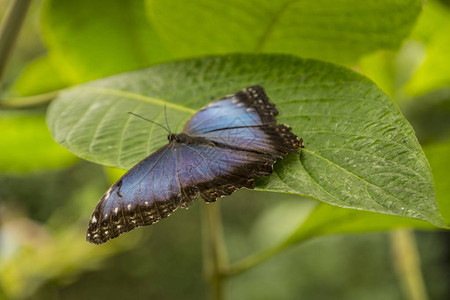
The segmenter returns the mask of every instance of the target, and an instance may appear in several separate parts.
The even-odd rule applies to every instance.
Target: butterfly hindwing
[[[180,170],[179,175],[182,180],[183,190],[188,190],[195,189],[198,194],[194,196],[203,198],[206,202],[213,202],[219,197],[229,195],[236,189],[244,187],[253,188],[253,177],[270,175],[275,158],[269,155],[217,147],[206,145],[182,145],[180,148]]]
[[[278,110],[269,100],[264,90],[261,86],[252,86],[236,93],[225,97],[208,105],[195,114],[188,123],[184,126],[184,132],[190,135],[203,137],[212,141],[226,146],[249,151],[255,151],[270,154],[280,158],[290,152],[295,152],[300,142],[297,136],[290,132],[291,128],[287,125],[277,124],[274,117],[278,114]]]

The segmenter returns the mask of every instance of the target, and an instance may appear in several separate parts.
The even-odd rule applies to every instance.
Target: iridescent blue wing
[[[196,198],[201,197],[206,201],[215,201],[218,197],[231,194],[235,189],[243,187],[252,188],[253,177],[268,175],[272,172],[272,166],[275,160],[272,156],[243,151],[219,148],[206,145],[182,144],[171,142],[139,163],[115,183],[103,196],[97,205],[90,219],[86,238],[90,243],[100,244],[140,226],[150,225],[168,216],[180,206],[185,207]]]
[[[275,116],[278,114],[278,110],[269,100],[264,90],[261,86],[252,86],[236,93],[227,96],[208,105],[195,114],[184,127],[184,132],[193,136],[199,136],[210,140],[222,146],[248,151],[259,152],[274,155],[272,156],[281,157],[291,152],[296,152],[300,145],[300,141],[297,136],[292,133],[289,126],[281,124],[276,124]]]
[[[90,243],[100,244],[105,242],[137,227],[152,224],[169,215],[183,202],[181,195],[181,187],[176,174],[177,167],[176,156],[174,153],[174,144],[170,143],[152,154],[138,164],[129,171],[112,186],[103,196],[97,205],[91,217],[89,224],[86,238]]]

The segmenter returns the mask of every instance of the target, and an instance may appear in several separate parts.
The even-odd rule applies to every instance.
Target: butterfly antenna
[[[166,105],[164,105],[165,120],[167,128],[169,129],[169,134],[172,133],[171,129],[168,122],[167,114]]]
[[[158,123],[152,120],[151,120],[139,115],[132,112],[127,112],[132,115],[140,118],[147,121],[159,126],[160,127],[164,129],[169,132],[170,135],[171,132],[169,127],[169,129]]]

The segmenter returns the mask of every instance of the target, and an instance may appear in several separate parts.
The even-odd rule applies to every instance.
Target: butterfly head
[[[169,141],[172,142],[174,141],[178,143],[189,143],[190,139],[191,140],[189,136],[187,134],[183,133],[178,134],[170,133],[168,136]]]
[[[172,142],[172,141],[176,140],[177,136],[177,134],[171,133],[169,133],[168,138],[168,140]]]

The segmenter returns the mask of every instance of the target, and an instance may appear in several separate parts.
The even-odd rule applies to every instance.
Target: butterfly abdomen
[[[178,134],[170,134],[169,137],[170,142],[174,142],[182,144],[205,145],[214,146],[213,142],[205,138],[196,136],[192,136],[185,133],[182,133]]]

